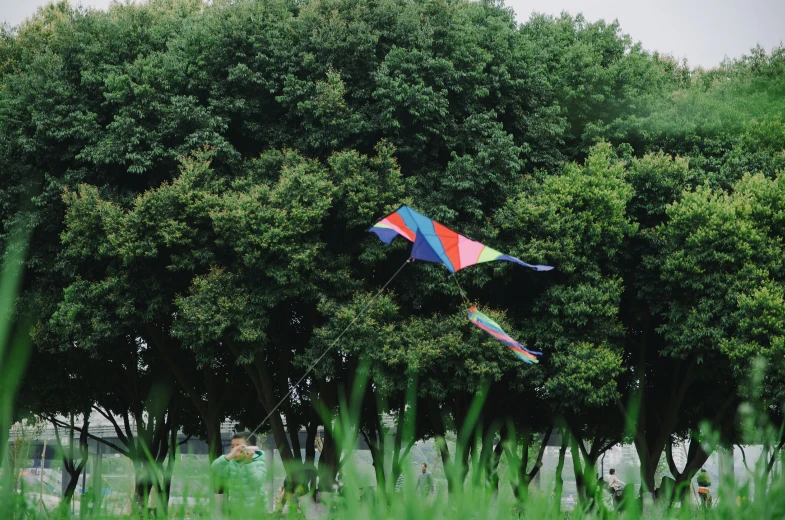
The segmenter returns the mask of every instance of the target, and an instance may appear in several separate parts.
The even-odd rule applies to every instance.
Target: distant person
[[[278,487],[278,489],[274,497],[273,508],[273,512],[279,512],[283,507],[283,503],[285,492],[285,483]]]
[[[711,496],[709,490],[711,483],[706,469],[702,468],[697,478],[698,489],[698,493],[700,498],[702,507],[706,508],[711,507]]]
[[[332,487],[335,494],[342,496],[344,491],[344,485],[345,485],[342,472],[339,470],[336,474],[334,483]]]
[[[396,481],[395,488],[395,492],[398,493],[402,492],[404,487],[404,479],[403,472],[401,472]]]
[[[426,498],[430,496],[434,493],[435,489],[434,482],[432,474],[428,471],[428,467],[427,463],[423,463],[421,473],[418,478],[417,485],[416,483],[415,491],[419,490],[422,497]]]
[[[614,501],[617,505],[621,503],[623,494],[623,490],[626,484],[622,481],[616,476],[616,470],[612,468],[609,471],[608,488],[612,495]]]
[[[278,512],[286,514],[291,510],[300,512],[300,499],[305,493],[305,488],[303,485],[295,483],[295,479],[291,479],[287,476],[279,490],[280,498],[277,502],[274,508],[274,512]]]
[[[218,488],[224,490],[224,506],[230,514],[257,512],[262,513],[265,509],[265,498],[263,486],[266,474],[266,466],[262,450],[253,445],[255,439],[251,433],[246,431],[235,434],[231,440],[231,449],[229,453],[218,458],[211,464],[211,471]]]

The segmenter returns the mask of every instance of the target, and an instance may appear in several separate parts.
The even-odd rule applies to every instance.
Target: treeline
[[[781,426],[785,350],[785,50],[761,50],[705,72],[640,48],[614,23],[538,15],[518,25],[511,10],[494,1],[312,0],[151,0],[143,4],[115,5],[105,12],[52,3],[17,28],[4,27],[0,36],[0,215],[4,251],[15,228],[31,232],[23,288],[15,308],[19,327],[29,327],[34,351],[16,405],[16,414],[120,417],[116,449],[135,460],[139,495],[168,489],[178,428],[208,441],[213,458],[220,452],[220,423],[229,417],[252,428],[261,421],[407,257],[408,243],[381,244],[365,229],[404,202],[466,235],[530,262],[556,266],[552,273],[531,273],[511,265],[478,265],[457,274],[465,291],[512,334],[545,353],[539,365],[523,366],[503,347],[468,325],[458,287],[442,266],[416,263],[408,267],[274,415],[267,426],[292,476],[331,483],[343,455],[321,410],[336,412],[361,363],[370,363],[370,382],[356,421],[373,451],[378,482],[395,482],[408,442],[464,430],[459,458],[440,442],[444,466],[487,471],[490,485],[501,456],[522,461],[512,483],[521,498],[539,468],[538,439],[560,432],[584,498],[593,495],[597,460],[606,449],[622,441],[636,444],[644,487],[655,490],[658,464],[664,456],[677,483],[690,479],[715,447],[754,440],[737,411],[744,400],[757,402],[760,425]],[[408,409],[416,426],[413,438],[386,438],[382,414],[392,414],[401,424]],[[674,444],[693,437],[686,469],[672,464]],[[59,426],[86,442],[89,423]],[[317,469],[314,442],[320,425],[327,431]],[[470,411],[478,392],[486,398],[478,421]],[[392,450],[394,464],[385,468],[383,454]],[[304,427],[309,440],[301,447],[297,432]],[[711,436],[699,427],[706,420],[716,429]]]

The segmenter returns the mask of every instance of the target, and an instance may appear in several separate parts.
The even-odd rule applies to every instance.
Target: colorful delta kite
[[[496,322],[486,315],[477,310],[476,306],[472,306],[468,314],[469,321],[501,342],[511,349],[520,360],[530,364],[539,362],[536,356],[543,354],[537,351],[531,351],[508,335]]]
[[[537,271],[550,271],[554,267],[543,265],[532,265],[512,256],[506,255],[468,238],[413,210],[404,204],[394,212],[383,218],[367,231],[375,233],[385,244],[390,244],[395,237],[399,235],[414,243],[410,258],[444,264],[452,274],[463,268],[479,263],[500,260],[512,262]],[[510,348],[519,359],[527,363],[539,363],[537,358],[542,352],[531,351],[508,335],[496,322],[472,306],[468,315],[469,321]]]
[[[463,268],[479,263],[500,260],[516,263],[537,271],[550,271],[552,266],[527,264],[519,259],[502,253],[470,239],[415,211],[404,204],[394,212],[383,218],[367,231],[375,233],[385,244],[390,244],[398,234],[414,243],[410,258],[431,262],[443,263],[452,274]]]

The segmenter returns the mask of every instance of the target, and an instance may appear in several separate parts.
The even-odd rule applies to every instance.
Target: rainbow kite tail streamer
[[[468,318],[470,322],[495,338],[512,350],[519,359],[527,363],[539,363],[537,356],[542,355],[542,352],[530,350],[507,334],[494,320],[477,310],[476,306],[472,306],[468,314]]]

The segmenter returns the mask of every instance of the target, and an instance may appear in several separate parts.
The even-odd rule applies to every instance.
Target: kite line
[[[455,273],[452,273],[452,276],[455,282],[458,289],[460,295],[463,299],[465,303],[470,304],[470,302],[466,294],[459,283],[458,279],[455,275]]]
[[[369,302],[362,308],[349,325],[344,328],[342,332],[338,335],[328,347],[306,371],[300,378],[291,388],[287,394],[281,399],[256,428],[251,435],[255,435],[259,429],[263,426],[272,415],[286,400],[306,377],[319,363],[329,351],[331,351],[342,337],[358,320],[378,298],[381,294],[406,265],[415,259],[409,257],[387,281]]]

